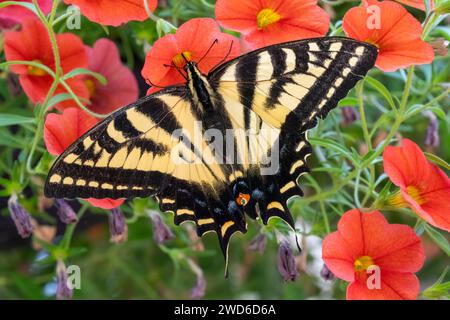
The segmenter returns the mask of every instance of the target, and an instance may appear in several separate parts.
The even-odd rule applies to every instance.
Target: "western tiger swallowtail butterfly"
[[[162,212],[173,211],[176,225],[189,220],[195,222],[199,236],[211,231],[216,232],[226,259],[230,237],[237,231],[247,232],[246,216],[255,219],[259,217],[265,225],[272,216],[280,217],[294,229],[294,221],[286,203],[292,196],[303,196],[296,179],[308,171],[306,159],[313,151],[306,138],[307,130],[315,126],[318,118],[324,118],[350,90],[374,65],[378,52],[377,48],[367,43],[339,37],[329,37],[296,41],[269,46],[246,54],[218,66],[207,75],[201,73],[195,62],[188,62],[183,71],[187,79],[186,85],[171,86],[137,101],[110,115],[72,144],[56,161],[50,171],[45,186],[45,196],[56,198],[130,198],[155,196]],[[217,143],[221,136],[227,138],[225,143]],[[173,133],[179,132],[178,139]]]

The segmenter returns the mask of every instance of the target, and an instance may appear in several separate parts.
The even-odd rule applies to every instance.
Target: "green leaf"
[[[330,139],[318,138],[310,138],[310,142],[314,145],[316,145],[324,147],[337,152],[343,155],[354,162],[355,163],[359,163],[358,158],[354,158],[356,157],[347,149],[340,144]]]
[[[64,101],[73,99],[72,98],[72,96],[70,94],[66,93],[61,93],[63,94],[58,94],[52,97],[48,102],[46,108],[46,110],[49,110],[56,105]]]
[[[340,101],[338,105],[339,107],[352,106],[357,106],[359,102],[357,98],[349,97],[348,97],[341,100]]]
[[[107,84],[107,80],[104,76],[100,74],[89,70],[84,68],[77,68],[70,71],[70,72],[65,75],[64,74],[63,80],[66,80],[73,77],[81,75],[89,75],[93,77],[97,80],[103,85],[105,85]]]
[[[35,123],[35,119],[30,117],[26,117],[12,114],[0,114],[0,127],[16,125],[25,124]]]
[[[383,96],[393,110],[397,109],[394,101],[391,95],[389,90],[380,82],[374,78],[370,77],[371,76],[366,76],[365,78],[365,82],[366,82]]]
[[[444,168],[447,170],[450,170],[450,164],[441,158],[436,155],[430,153],[424,152],[425,156],[431,161]]]
[[[432,240],[449,256],[450,256],[450,245],[445,237],[439,232],[428,224],[425,224],[425,230]]]

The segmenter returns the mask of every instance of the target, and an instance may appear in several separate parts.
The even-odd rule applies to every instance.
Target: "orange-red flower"
[[[413,7],[424,11],[426,9],[424,0],[396,0],[396,1],[411,7]],[[430,2],[430,9],[433,9],[434,7],[434,1],[432,0]]]
[[[338,230],[330,234],[324,239],[322,247],[322,256],[326,265],[335,276],[350,283],[347,288],[347,299],[351,300],[382,299],[390,300],[399,299],[416,299],[420,289],[420,283],[414,273],[419,271],[423,265],[425,258],[423,247],[420,239],[409,226],[397,224],[389,224],[380,212],[363,213],[356,209],[347,212],[342,216],[338,224]]]
[[[10,31],[5,34],[5,53],[7,61],[17,61],[17,60],[38,62],[55,71],[55,63],[51,44],[47,30],[42,23],[36,20],[28,20],[23,23],[21,31],[16,32]],[[43,70],[37,67],[25,65],[14,65],[10,68],[14,73],[18,74],[21,85],[27,95],[34,103],[43,102],[53,82],[53,77]],[[56,41],[59,49],[62,72],[67,73],[76,68],[87,68],[88,64],[86,51],[80,38],[73,34],[66,33],[56,35]],[[82,77],[78,76],[67,80],[67,83],[78,97],[87,99],[89,95],[88,91],[83,81]],[[68,100],[56,106],[60,108],[75,106],[75,102]],[[61,93],[66,93],[65,89],[60,85],[56,89],[55,95]]]
[[[117,26],[130,21],[143,21],[147,19],[148,15],[144,6],[144,0],[117,0],[113,1],[109,0],[64,0],[65,3],[75,5],[79,7],[81,12],[90,20],[105,25]],[[158,4],[157,0],[147,0],[148,6],[151,11],[155,10]]]
[[[203,73],[207,73],[221,62],[237,57],[240,53],[239,40],[232,36],[221,32],[219,27],[213,19],[207,18],[192,19],[182,25],[174,35],[167,35],[156,41],[154,45],[147,55],[145,63],[142,72],[142,76],[148,81],[156,86],[150,89],[149,93],[157,91],[158,87],[162,87],[175,84],[180,84],[186,81],[175,67],[182,70],[187,60],[197,62],[199,68]]]
[[[9,28],[22,22],[28,19],[37,19],[37,16],[30,10],[18,5],[11,5],[4,8],[0,9],[0,28]],[[45,15],[50,12],[52,5],[52,0],[37,0],[38,5]],[[30,3],[31,4],[33,0],[23,0],[18,2]],[[6,0],[0,0],[0,3],[8,1]]]
[[[125,66],[121,63],[119,52],[114,42],[107,39],[100,39],[94,44],[93,48],[87,47],[89,66],[89,70],[93,71],[102,75],[106,78],[107,84],[103,85],[93,77],[88,76],[85,80],[85,84],[89,90],[91,104],[88,108],[96,113],[107,114],[112,112],[119,108],[134,102],[138,97],[138,86],[137,81],[132,72]]]
[[[409,207],[417,213],[422,218],[432,225],[445,230],[450,231],[450,179],[446,175],[437,165],[430,163],[417,145],[410,140],[404,139],[401,147],[394,147],[390,146],[385,149],[383,154],[384,166],[384,170],[394,184],[400,187],[400,191],[389,200],[390,204],[397,207]]]
[[[59,155],[68,147],[98,122],[97,119],[89,115],[77,108],[67,108],[60,114],[51,113],[46,117],[44,129],[44,139],[48,152],[54,155]],[[124,200],[100,199],[87,199],[92,205],[106,209],[109,209],[117,207],[123,204]]]
[[[349,37],[374,44],[379,48],[379,54],[375,65],[383,71],[393,71],[413,65],[432,63],[434,57],[433,47],[421,39],[422,29],[420,22],[416,19],[401,5],[392,1],[387,1],[379,2],[375,0],[365,0],[363,6],[350,9],[345,15],[343,21],[343,26],[344,30]],[[378,10],[369,9],[374,5]]]
[[[293,0],[289,1],[279,0],[262,0],[258,1],[250,0],[217,0],[215,12],[217,20],[222,27],[241,32],[250,49],[254,49],[278,43],[301,39],[324,36],[328,32],[330,19],[327,13],[317,5],[317,0]]]

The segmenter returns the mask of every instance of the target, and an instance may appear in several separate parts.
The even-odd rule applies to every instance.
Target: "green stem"
[[[371,141],[365,112],[363,94],[364,84],[363,80],[357,84],[356,90],[357,92],[360,116],[362,129],[365,142],[368,147],[369,151],[372,151],[373,149]]]

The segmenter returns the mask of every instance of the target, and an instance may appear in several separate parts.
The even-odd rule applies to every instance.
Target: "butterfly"
[[[189,221],[195,222],[199,236],[212,231],[217,233],[221,248],[227,261],[230,237],[237,232],[245,233],[247,229],[246,217],[253,219],[260,218],[265,225],[271,217],[279,217],[294,229],[294,221],[286,203],[291,197],[303,195],[297,181],[299,176],[309,171],[306,160],[313,150],[306,137],[307,131],[315,126],[318,118],[324,118],[337,104],[374,65],[379,51],[373,45],[346,38],[328,37],[295,41],[270,46],[246,54],[217,66],[207,75],[202,73],[195,62],[189,60],[182,71],[187,79],[187,84],[167,87],[111,114],[74,143],[56,160],[49,173],[45,186],[45,196],[56,198],[130,198],[155,196],[162,212],[172,211],[176,225]]]

